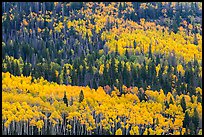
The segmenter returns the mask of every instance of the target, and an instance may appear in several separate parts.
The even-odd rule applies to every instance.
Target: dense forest
[[[99,135],[103,134],[108,135],[118,134],[129,135],[168,135],[172,134],[183,135],[193,135],[202,134],[202,2],[196,2],[2,2],[2,9],[2,131],[3,135],[38,135],[58,135]]]

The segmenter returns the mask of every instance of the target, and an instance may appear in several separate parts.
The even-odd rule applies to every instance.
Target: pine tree
[[[200,94],[198,94],[197,102],[200,102],[202,105],[202,98]]]
[[[172,97],[170,97],[169,105],[170,104],[174,105],[172,104],[174,104]]]
[[[68,83],[67,70],[67,69],[66,65],[65,67],[64,65],[63,72],[63,82],[66,86]]]
[[[136,49],[137,44],[135,40],[134,41],[134,49]]]
[[[19,75],[21,74],[19,64],[16,60],[15,65],[15,66],[14,70],[17,76],[21,76]]]
[[[195,135],[195,126],[193,122],[190,122],[189,128],[190,130],[190,135]]]
[[[66,96],[66,92],[64,92],[64,95],[63,100],[67,107],[68,107],[68,101]]]
[[[199,116],[198,112],[196,108],[194,108],[194,114],[192,118],[192,121],[195,127],[195,135],[197,132],[197,130],[199,126]]]
[[[130,87],[130,76],[126,63],[124,65],[123,74],[123,78],[124,84],[128,87]]]
[[[166,110],[167,109],[169,108],[169,104],[168,101],[165,101]]]
[[[149,49],[148,58],[151,58],[152,60],[152,48],[150,43]]]
[[[24,63],[23,69],[22,72],[24,76],[29,76],[30,74],[30,68],[28,63]]]
[[[84,97],[84,96],[82,89],[79,95],[79,103],[81,103],[83,101]]]
[[[147,76],[146,72],[147,74],[146,69],[146,63],[144,59],[143,65],[141,69],[141,80],[142,78],[144,82],[147,78],[146,76]]]
[[[129,59],[129,54],[127,49],[126,47],[125,54],[126,58]]]
[[[119,4],[118,13],[118,18],[121,18],[122,16],[121,12],[123,8],[121,3]]]
[[[140,100],[141,103],[143,101],[141,100],[147,101],[147,97],[143,88],[141,88],[140,87],[138,96]]]
[[[173,27],[172,25],[173,29],[173,32],[176,33],[177,33],[178,29],[178,23],[177,22],[179,21],[176,21],[177,17],[180,18],[178,16],[176,17],[174,17],[173,22]],[[178,14],[177,13],[177,15],[178,15]]]
[[[118,45],[116,43],[115,55],[116,56],[120,55],[119,54],[118,49]]]
[[[186,109],[186,102],[184,96],[183,96],[181,100],[181,106],[183,110],[183,113],[185,113]]]
[[[191,103],[194,103],[193,97],[191,95]]]
[[[111,82],[110,85],[114,84],[115,78],[117,73],[115,71],[115,60],[113,56],[111,59],[110,70],[111,75],[110,73],[111,78]]]
[[[184,129],[185,128],[189,127],[190,116],[189,115],[187,110],[185,113],[183,124]]]

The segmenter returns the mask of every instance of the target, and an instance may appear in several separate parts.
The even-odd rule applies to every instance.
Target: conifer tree
[[[197,134],[197,130],[199,125],[199,117],[198,112],[196,108],[194,108],[194,114],[192,118],[192,121],[195,127],[195,134]]]
[[[63,100],[67,107],[68,107],[68,101],[66,96],[66,92],[64,92],[64,95]]]
[[[134,39],[134,49],[136,49],[137,45],[136,41]]]
[[[169,105],[170,104],[174,104],[172,97],[170,97]]]
[[[190,116],[189,115],[187,110],[185,113],[183,124],[184,129],[185,128],[189,127]]]
[[[193,122],[191,121],[189,125],[190,133],[190,135],[195,135],[195,126]]]
[[[19,75],[21,74],[19,64],[16,60],[15,65],[15,66],[14,70],[17,76],[21,76]]]
[[[83,101],[84,97],[83,90],[81,90],[79,96],[79,103],[81,103]]]
[[[165,105],[167,109],[169,108],[169,104],[168,101],[165,101]]]
[[[129,54],[127,49],[126,47],[125,54],[126,58],[129,59]]]
[[[185,113],[186,109],[186,102],[184,96],[183,96],[181,100],[181,106],[183,110],[183,113]]]
[[[149,48],[148,58],[151,58],[152,60],[152,45],[150,43]]]

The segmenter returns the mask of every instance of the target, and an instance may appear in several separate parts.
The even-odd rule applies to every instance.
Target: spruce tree
[[[186,102],[184,96],[183,96],[181,100],[181,106],[183,110],[183,113],[185,113],[186,107]]]
[[[149,48],[148,58],[151,58],[152,60],[152,50],[151,45],[150,43]]]
[[[67,107],[68,107],[68,101],[66,96],[66,92],[64,92],[64,95],[63,100]]]
[[[167,109],[169,108],[169,104],[168,101],[165,101],[166,110]]]
[[[136,49],[137,44],[135,40],[134,41],[134,49]]]
[[[199,117],[198,112],[196,108],[194,108],[194,114],[192,118],[192,121],[195,127],[195,133],[197,133],[197,130],[199,126]]]
[[[197,102],[200,102],[202,106],[202,98],[200,94],[198,94]]]
[[[170,97],[169,105],[170,104],[174,105],[172,104],[174,104],[172,97]]]
[[[63,72],[63,84],[67,85],[68,83],[67,71],[67,67],[65,66],[64,65]]]
[[[29,74],[28,69],[28,63],[24,63],[22,72],[24,76],[29,76],[29,75],[28,72]]]
[[[183,124],[184,129],[185,128],[189,127],[190,116],[189,115],[187,110],[185,113]]]
[[[193,122],[190,122],[189,128],[190,130],[190,135],[195,135],[195,126]]]
[[[127,49],[126,47],[125,54],[126,58],[129,59],[129,54]]]
[[[82,89],[79,95],[79,103],[81,103],[83,101],[84,97],[84,96]]]
[[[118,46],[116,43],[115,55],[116,56],[118,56],[119,55]]]
[[[115,71],[115,60],[113,56],[111,59],[110,70],[110,74],[111,72],[110,76],[112,77],[112,81],[115,81],[116,72]]]
[[[16,76],[20,76],[21,73],[20,70],[19,64],[16,60],[15,64],[15,68],[14,69]]]
[[[118,18],[121,18],[122,17],[122,13],[121,12],[123,9],[121,2],[119,5],[118,12]]]

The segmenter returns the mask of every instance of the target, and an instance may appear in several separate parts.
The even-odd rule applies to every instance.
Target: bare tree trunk
[[[73,130],[73,134],[76,135],[75,130],[75,118],[74,116],[74,121]]]
[[[115,132],[117,129],[117,122],[116,121],[114,122],[115,126]]]
[[[83,126],[85,125],[82,125],[81,127],[82,131],[81,129],[81,134],[82,136],[84,132],[83,131]]]
[[[27,130],[26,126],[26,122],[23,122],[24,129],[23,133],[26,134],[26,128]]]
[[[20,132],[20,135],[22,135],[22,121],[20,121],[20,130],[19,128]]]
[[[8,135],[8,131],[6,127],[5,128],[5,135]]]
[[[10,135],[10,124],[8,127],[8,135]]]
[[[33,127],[32,125],[32,129],[31,132],[32,130],[31,134],[33,135]]]
[[[4,135],[6,135],[6,127],[3,126]]]
[[[99,134],[102,134],[102,126],[100,121],[100,127]]]

